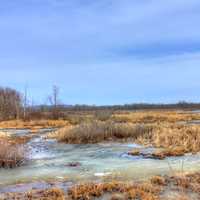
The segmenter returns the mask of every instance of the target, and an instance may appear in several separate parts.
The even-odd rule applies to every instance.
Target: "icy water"
[[[120,143],[105,143],[85,145],[76,145],[57,143],[56,140],[45,139],[44,137],[46,133],[50,132],[51,130],[46,129],[35,135],[27,145],[29,149],[29,160],[27,164],[21,167],[13,169],[0,169],[0,191],[6,185],[13,185],[17,183],[43,182],[44,181],[72,181],[72,182],[109,179],[116,178],[122,180],[145,179],[153,175],[162,174],[168,174],[177,171],[194,171],[200,169],[200,155],[187,155],[183,157],[173,157],[161,160],[146,159],[140,156],[129,156],[127,153],[135,147],[141,148],[145,151],[149,152],[153,150],[153,148],[144,148],[141,146],[136,144]],[[11,134],[22,135],[30,134],[29,130],[14,130]],[[77,163],[77,166],[70,166],[70,163]]]

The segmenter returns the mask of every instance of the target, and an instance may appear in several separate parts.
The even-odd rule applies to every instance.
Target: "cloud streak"
[[[200,18],[200,2],[196,0],[185,1],[179,0],[171,0],[163,2],[155,0],[144,0],[140,1],[132,0],[114,0],[88,1],[46,0],[42,1],[36,0],[27,1],[23,0],[13,0],[0,4],[0,71],[4,78],[0,84],[15,86],[22,88],[25,82],[29,82],[30,87],[34,88],[34,95],[41,98],[47,93],[45,88],[49,88],[51,84],[58,83],[63,89],[64,100],[70,103],[95,103],[99,104],[126,103],[136,101],[176,101],[181,99],[198,100],[196,91],[200,87],[197,76],[200,72],[199,68],[200,60],[200,29],[198,25]]]

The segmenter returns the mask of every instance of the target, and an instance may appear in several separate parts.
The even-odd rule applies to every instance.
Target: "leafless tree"
[[[28,100],[28,90],[26,85],[24,89],[23,100],[23,119],[25,120],[27,116],[27,112]]]
[[[4,88],[0,87],[0,119],[2,120],[15,119],[19,118],[20,113],[22,106],[22,101],[21,94],[15,90],[10,88]]]
[[[52,87],[52,93],[49,97],[49,101],[52,107],[52,116],[54,119],[58,119],[59,117],[60,110],[59,107],[60,100],[59,99],[59,87],[55,85]]]

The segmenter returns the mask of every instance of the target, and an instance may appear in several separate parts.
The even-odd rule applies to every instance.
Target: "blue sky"
[[[170,0],[164,1],[150,0],[34,0],[11,0],[0,2],[0,85],[14,87],[21,91],[27,84],[30,98],[36,103],[44,103],[54,84],[60,87],[61,101],[68,104],[120,104],[138,102],[175,102],[181,100],[200,102],[200,0]]]

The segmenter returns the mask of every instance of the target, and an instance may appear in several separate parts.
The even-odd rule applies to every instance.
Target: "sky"
[[[29,98],[36,104],[46,103],[47,97],[51,92],[52,85],[57,85],[60,89],[60,100],[67,104],[87,104],[106,105],[146,102],[151,103],[171,103],[181,101],[200,102],[200,0],[169,0],[165,1],[155,0],[12,0],[6,1],[0,0],[0,86],[6,86],[14,88],[22,92],[27,87]]]

